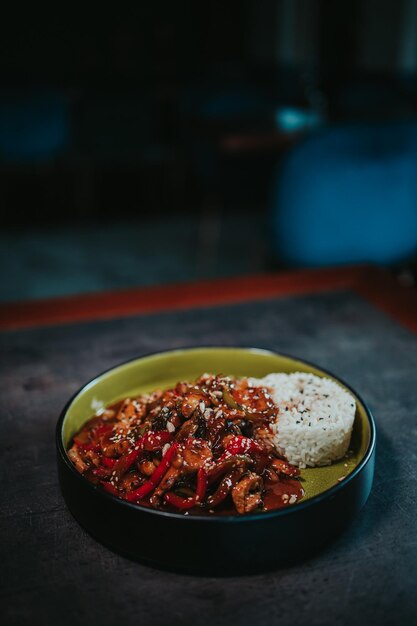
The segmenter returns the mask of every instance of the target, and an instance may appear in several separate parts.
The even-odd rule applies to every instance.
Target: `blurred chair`
[[[386,124],[360,125],[331,128],[311,136],[293,148],[281,164],[274,184],[271,217],[274,256],[280,264],[288,266],[320,266],[367,262],[390,264],[401,263],[417,251],[417,121]]]

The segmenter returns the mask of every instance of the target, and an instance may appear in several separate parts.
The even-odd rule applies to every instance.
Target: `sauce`
[[[304,490],[301,484],[297,479],[287,478],[284,480],[280,480],[277,482],[266,484],[265,494],[263,498],[264,506],[264,510],[267,511],[286,507],[300,500],[304,495]]]

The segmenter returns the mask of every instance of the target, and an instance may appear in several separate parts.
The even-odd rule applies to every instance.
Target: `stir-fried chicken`
[[[261,492],[262,494],[263,483],[262,478],[252,472],[250,472],[232,488],[232,496],[236,509],[240,513],[245,513],[250,512],[259,507],[262,501]]]
[[[285,481],[285,493],[297,493],[297,499],[302,496],[302,488],[296,479],[300,471],[279,457],[271,442],[269,423],[273,415],[274,405],[267,389],[259,387],[252,388],[245,379],[236,381],[231,378],[205,374],[193,383],[181,382],[171,389],[124,400],[115,406],[107,408],[88,422],[75,437],[68,454],[76,469],[91,481],[117,497],[146,506],[184,512],[235,513],[243,514],[263,510],[268,495],[268,509],[287,504],[281,499],[272,505],[270,486]]]

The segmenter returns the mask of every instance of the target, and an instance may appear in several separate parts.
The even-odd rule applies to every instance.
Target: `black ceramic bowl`
[[[64,497],[69,509],[79,523],[96,539],[113,550],[136,560],[159,567],[202,574],[227,574],[257,571],[306,558],[315,552],[348,525],[367,500],[373,481],[375,449],[375,424],[369,411],[357,394],[337,378],[309,363],[283,355],[262,350],[241,348],[193,348],[155,354],[127,362],[104,373],[88,383],[69,401],[58,420],[56,435],[59,480]],[[299,503],[284,509],[240,516],[188,516],[146,508],[117,499],[91,483],[76,471],[66,452],[72,437],[98,409],[126,396],[169,386],[180,380],[191,380],[206,371],[241,376],[262,376],[272,372],[302,371],[332,378],[348,389],[356,399],[357,407],[349,457],[327,467],[302,470],[302,479],[306,494]]]

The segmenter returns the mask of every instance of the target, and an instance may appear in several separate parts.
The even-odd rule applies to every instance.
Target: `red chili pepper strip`
[[[108,478],[110,473],[108,469],[102,466],[100,467],[98,467],[92,470],[92,474],[97,477],[100,478]]]
[[[103,487],[106,491],[112,495],[119,497],[120,497],[120,494],[118,490],[114,485],[109,482],[102,481],[101,483]]]
[[[156,451],[160,449],[172,439],[172,435],[167,431],[161,431],[156,433],[152,432],[145,433],[142,437],[139,438],[135,444],[134,449],[129,453],[119,458],[114,465],[114,475],[119,481],[137,459],[143,450],[150,451]]]
[[[137,459],[141,451],[141,446],[136,445],[134,449],[129,453],[119,458],[115,463],[113,467],[113,474],[116,482],[120,481],[120,480],[126,473]]]
[[[204,469],[200,468],[198,472],[197,479],[197,485],[196,494],[194,497],[186,498],[181,497],[172,492],[165,493],[165,498],[166,502],[175,507],[182,510],[189,509],[195,506],[203,501],[205,496],[207,485],[207,475]]]
[[[99,437],[108,432],[112,431],[113,427],[109,424],[101,424],[101,425],[94,429],[93,428],[94,436],[95,437]]]
[[[183,510],[191,508],[195,506],[196,502],[195,497],[185,498],[179,496],[172,492],[167,492],[165,495],[165,501],[172,506],[178,509]]]
[[[137,489],[125,495],[126,500],[133,502],[142,499],[154,490],[160,482],[170,466],[172,459],[178,448],[179,443],[174,442],[163,457],[160,463],[153,473],[149,480]]]
[[[227,445],[225,450],[233,455],[242,454],[253,452],[261,452],[262,450],[261,446],[253,439],[241,436],[234,436]]]
[[[197,479],[196,500],[201,503],[204,499],[207,487],[207,475],[206,471],[202,468],[201,467],[198,471]]]
[[[102,465],[103,465],[107,468],[113,468],[115,465],[117,461],[115,459],[108,457],[103,456],[101,459]]]
[[[149,451],[156,451],[162,448],[165,444],[170,442],[173,436],[169,431],[160,431],[158,432],[149,432],[145,434],[142,438],[142,446],[144,450]]]

